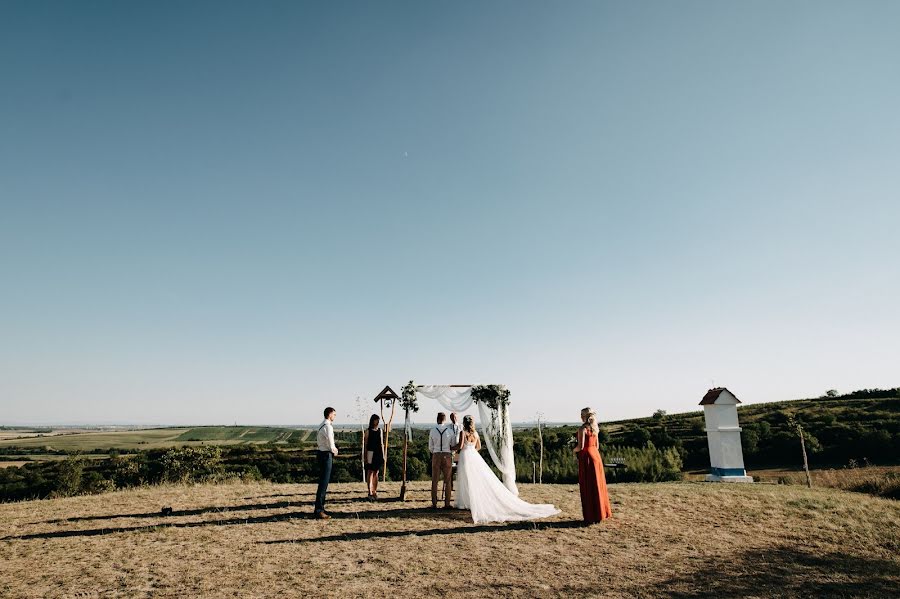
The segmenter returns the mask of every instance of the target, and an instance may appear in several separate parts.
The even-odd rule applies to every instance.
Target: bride
[[[459,509],[470,509],[474,523],[515,521],[549,517],[561,512],[551,504],[530,504],[520,499],[502,484],[478,452],[481,447],[479,435],[475,430],[473,416],[466,416],[463,421],[463,429],[457,442],[457,446],[460,450],[457,469],[457,491],[455,507]]]

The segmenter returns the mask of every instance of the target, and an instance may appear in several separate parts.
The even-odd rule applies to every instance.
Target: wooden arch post
[[[384,388],[374,399],[375,403],[380,403],[381,420],[384,425],[383,453],[384,457],[383,474],[382,473],[383,480],[387,480],[388,448],[390,430],[396,409],[396,405],[400,398],[389,386],[385,386]],[[385,402],[389,402],[390,414],[389,419],[385,420],[384,414],[385,408]]]

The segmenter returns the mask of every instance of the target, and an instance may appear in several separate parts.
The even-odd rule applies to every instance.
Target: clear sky
[[[328,403],[348,422],[357,396],[372,397],[386,384],[498,382],[511,388],[513,420],[530,420],[539,409],[552,421],[574,421],[581,407],[592,404],[604,420],[694,409],[709,386],[727,386],[745,403],[815,396],[826,390],[900,386],[900,2],[420,2],[5,2],[0,9],[0,422],[304,423],[317,421]],[[427,405],[418,420],[430,420],[435,409]]]

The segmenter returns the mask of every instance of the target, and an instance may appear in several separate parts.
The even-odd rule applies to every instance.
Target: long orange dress
[[[583,514],[583,518],[586,523],[595,523],[611,517],[612,513],[608,495],[602,459],[599,450],[597,437],[590,428],[585,428],[584,433],[584,449],[578,453],[579,471],[579,482]]]

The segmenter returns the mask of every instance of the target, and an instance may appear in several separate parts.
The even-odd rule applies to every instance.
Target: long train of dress
[[[531,504],[519,498],[503,485],[471,443],[466,441],[458,459],[455,508],[470,509],[474,523],[500,522],[526,520],[549,517],[561,513],[552,504]]]

